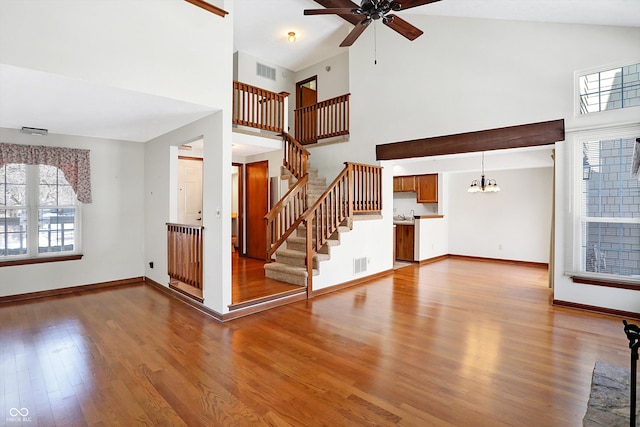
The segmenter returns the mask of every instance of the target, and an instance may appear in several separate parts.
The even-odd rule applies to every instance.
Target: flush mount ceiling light
[[[288,34],[287,39],[289,43],[295,43],[296,41],[296,36],[295,32],[291,31],[292,32],[288,32]]]
[[[24,126],[21,128],[21,132],[34,135],[47,135],[48,133],[48,129],[39,128],[25,127]]]
[[[484,192],[482,193],[491,192],[499,192],[500,188],[497,184],[496,179],[489,179],[485,178],[484,169],[484,151],[482,154],[482,171],[480,180],[473,180],[468,189],[468,193],[473,193]]]

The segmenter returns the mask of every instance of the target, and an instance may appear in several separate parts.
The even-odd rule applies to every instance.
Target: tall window
[[[640,106],[640,64],[630,65],[596,72],[579,76],[580,114],[585,114],[602,111],[638,106]]]
[[[630,174],[635,142],[638,135],[633,133],[619,136],[584,138],[575,146],[576,151],[574,156],[577,173],[574,177],[574,194],[573,271],[578,275],[640,281],[640,181]]]
[[[74,191],[60,170],[56,166],[40,165],[31,165],[8,163],[0,167],[0,261],[24,258],[32,258],[50,255],[67,255],[79,252],[79,208]]]

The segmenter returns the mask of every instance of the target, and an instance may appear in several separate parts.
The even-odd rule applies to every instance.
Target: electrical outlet
[[[154,267],[154,262],[149,262],[149,266],[152,270]]]

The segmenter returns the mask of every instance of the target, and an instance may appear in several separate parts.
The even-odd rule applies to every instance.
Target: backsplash
[[[438,204],[416,203],[416,193],[394,193],[393,204],[393,211],[394,215],[410,215],[410,213],[413,209],[414,215],[432,215],[437,214]]]

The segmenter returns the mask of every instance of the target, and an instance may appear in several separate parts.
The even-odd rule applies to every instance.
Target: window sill
[[[78,260],[82,259],[83,255],[81,254],[74,254],[76,255],[55,256],[47,257],[31,258],[15,260],[4,261],[0,261],[0,267],[14,266],[56,262],[69,261]]]
[[[571,276],[574,283],[586,284],[598,286],[610,287],[624,289],[636,290],[640,290],[640,283],[636,282],[624,281],[620,281],[604,279],[590,277],[578,276]]]

